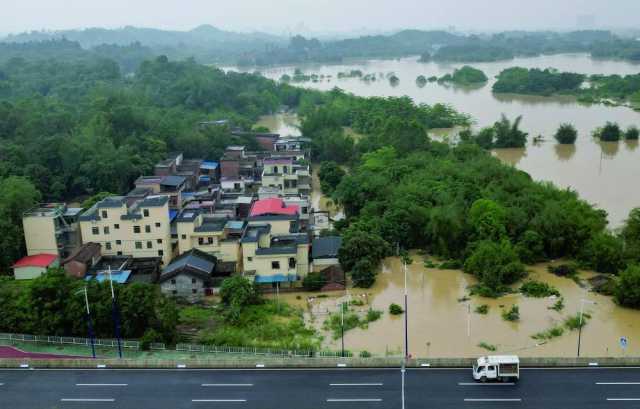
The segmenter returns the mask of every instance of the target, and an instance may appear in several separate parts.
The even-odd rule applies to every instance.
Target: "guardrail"
[[[0,333],[0,340],[16,342],[28,342],[39,343],[76,345],[91,346],[91,339],[87,338],[73,337],[49,336],[22,334]],[[116,339],[94,339],[94,346],[102,347],[117,348],[118,344]],[[122,343],[123,348],[138,350],[140,349],[140,342],[138,341],[123,340]]]

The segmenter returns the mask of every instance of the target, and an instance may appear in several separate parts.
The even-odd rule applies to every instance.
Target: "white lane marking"
[[[521,399],[515,399],[493,398],[485,398],[481,399],[477,398],[467,398],[463,400],[466,402],[521,402]]]
[[[596,382],[596,385],[640,385],[640,382]]]
[[[468,382],[470,383],[459,382],[458,385],[461,386],[512,386],[516,384],[514,383],[482,383]]]
[[[203,384],[200,386],[207,387],[251,387],[255,385],[251,384]]]
[[[3,386],[4,384],[5,383],[0,383],[0,386]]]
[[[383,400],[378,398],[368,399],[334,399],[330,398],[325,401],[330,402],[380,402]]]
[[[331,383],[330,386],[383,386],[383,383]]]
[[[607,401],[640,401],[640,398],[607,398]]]
[[[79,398],[74,398],[72,399],[68,398],[67,398],[59,400],[62,402],[113,402],[116,400],[114,399],[101,399],[85,398],[87,399]]]
[[[127,384],[85,384],[79,383],[75,385],[78,386],[86,386],[105,387],[125,387],[129,385]]]
[[[193,399],[190,401],[197,403],[216,402],[234,402],[241,403],[246,402],[246,399]]]

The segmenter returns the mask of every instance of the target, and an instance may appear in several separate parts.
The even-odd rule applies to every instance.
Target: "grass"
[[[519,307],[518,305],[514,305],[508,310],[506,310],[502,312],[502,317],[504,320],[512,322],[519,321],[520,317],[519,311]]]
[[[536,340],[546,341],[555,338],[562,336],[564,333],[564,328],[561,326],[555,326],[546,330],[533,335],[530,337]]]
[[[223,320],[223,310],[221,306],[207,308],[198,306],[190,306],[182,308],[180,312],[180,324],[195,327],[196,331],[194,342],[203,344],[286,349],[319,349],[321,340],[314,329],[306,327],[301,311],[285,303],[272,301],[267,301],[262,304],[246,307],[243,311],[238,322],[232,324]]]
[[[546,283],[533,280],[531,280],[524,283],[520,288],[520,292],[524,295],[528,297],[542,298],[552,296],[560,296],[560,292],[554,287]]]
[[[368,328],[369,323],[378,320],[382,315],[382,311],[369,309],[365,317],[361,317],[355,312],[345,309],[344,316],[344,324],[342,324],[343,318],[340,312],[332,313],[324,322],[322,328],[327,331],[331,331],[334,339],[340,338],[342,331],[346,332],[355,328],[359,328],[364,329]]]
[[[552,306],[548,307],[548,309],[553,310],[559,312],[563,310],[565,306],[564,302],[564,298],[560,297]]]
[[[477,306],[475,309],[475,313],[479,314],[484,315],[488,314],[489,310],[489,306],[486,304],[482,304],[484,305]]]
[[[489,351],[494,352],[498,349],[497,348],[495,345],[487,343],[488,342],[482,341],[476,346],[485,349]]]

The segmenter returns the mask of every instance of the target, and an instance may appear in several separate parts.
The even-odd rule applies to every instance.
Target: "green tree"
[[[326,280],[321,272],[310,272],[305,277],[302,282],[303,288],[307,291],[318,291],[322,289],[326,283]]]
[[[318,175],[323,193],[330,195],[335,189],[343,178],[345,174],[344,170],[335,162],[331,161],[322,162]]]
[[[506,236],[506,232],[505,223],[506,213],[502,206],[491,200],[487,199],[479,199],[473,203],[469,211],[469,223],[473,232],[473,236],[474,240],[491,240],[498,241]]]
[[[607,122],[604,127],[596,131],[596,136],[602,141],[619,141],[622,135],[622,131],[617,123]]]
[[[522,117],[518,116],[512,123],[503,113],[500,120],[495,123],[493,127],[495,132],[495,141],[494,146],[497,148],[521,148],[526,146],[527,138],[528,134],[520,130],[519,128]]]
[[[620,305],[632,308],[640,309],[640,266],[635,265],[629,267],[621,273],[614,290],[614,295],[616,300]]]
[[[573,125],[565,123],[560,125],[554,136],[558,143],[563,144],[574,144],[578,136],[577,131]]]
[[[635,126],[631,126],[626,130],[625,135],[625,139],[628,140],[638,140],[640,135],[640,130]]]
[[[586,244],[579,254],[579,259],[589,267],[600,273],[607,273],[614,274],[619,272],[625,265],[623,257],[623,242],[620,238],[608,233],[603,232],[593,236]]]
[[[499,294],[505,291],[507,285],[512,284],[524,277],[525,273],[524,267],[518,258],[517,254],[511,245],[506,239],[500,242],[482,241],[474,243],[472,251],[464,264],[464,270],[478,277],[482,285],[486,287],[495,294]]]
[[[357,261],[351,270],[351,276],[353,283],[354,287],[365,288],[369,288],[375,283],[376,275],[376,267],[369,258],[365,258]]]
[[[342,244],[339,253],[339,260],[345,271],[352,271],[359,260],[368,260],[372,265],[376,264],[385,257],[390,254],[390,246],[384,239],[373,232],[369,231],[365,231],[358,228],[349,228],[344,233],[342,237]]]

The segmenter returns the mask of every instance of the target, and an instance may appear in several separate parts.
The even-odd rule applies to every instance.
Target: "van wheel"
[[[487,379],[486,376],[482,376],[480,379],[481,384],[482,383],[486,383]]]

